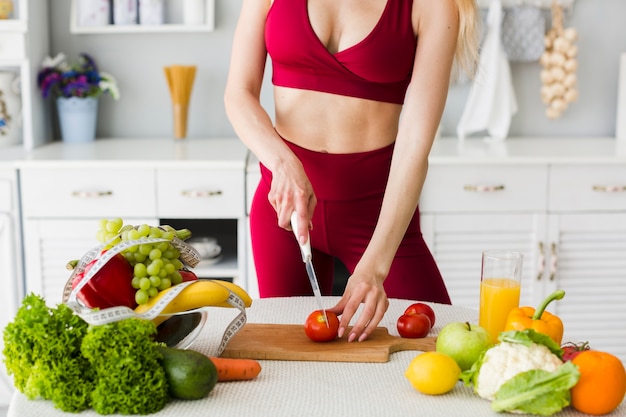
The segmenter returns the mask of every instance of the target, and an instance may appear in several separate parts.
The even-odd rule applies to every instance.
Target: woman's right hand
[[[300,243],[305,243],[308,235],[308,231],[311,227],[311,220],[317,201],[311,184],[299,160],[295,156],[293,162],[285,162],[275,167],[272,172],[272,182],[268,198],[269,202],[274,208],[277,214],[278,222],[278,226],[287,230],[291,230],[291,218],[293,211],[297,212],[298,218],[298,229],[296,234]]]

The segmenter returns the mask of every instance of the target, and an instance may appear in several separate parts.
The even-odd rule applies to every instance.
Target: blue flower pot
[[[94,141],[96,136],[97,115],[98,107],[98,98],[89,97],[85,98],[73,97],[68,98],[62,97],[57,98],[57,107],[60,125],[61,134],[63,142],[69,142],[73,143]]]

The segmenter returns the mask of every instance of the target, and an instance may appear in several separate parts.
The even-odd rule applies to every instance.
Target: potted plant
[[[73,142],[91,141],[95,139],[98,103],[99,96],[108,92],[114,99],[118,99],[120,95],[116,81],[110,74],[99,71],[95,61],[91,56],[85,53],[79,54],[78,62],[74,64],[67,63],[65,54],[60,53],[54,58],[49,57],[45,59],[38,74],[37,82],[42,94],[43,98],[56,97],[56,101],[62,137],[64,141]]]

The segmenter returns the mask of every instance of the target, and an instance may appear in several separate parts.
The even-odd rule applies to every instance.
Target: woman
[[[333,257],[341,260],[351,273],[340,301],[328,311],[341,315],[339,337],[343,336],[355,316],[347,341],[365,340],[382,320],[390,297],[450,303],[443,280],[421,235],[417,205],[427,171],[429,153],[444,109],[454,61],[473,76],[478,52],[476,23],[479,17],[473,0],[244,0],[235,34],[225,98],[226,112],[239,137],[260,161],[262,178],[253,201],[250,216],[253,253],[261,297],[312,294],[290,222],[294,210],[298,217],[298,230],[294,231],[301,243],[311,239],[314,264],[323,293],[330,294],[332,287]],[[267,54],[273,63],[275,118],[274,123],[259,102]],[[359,316],[354,315],[363,303]]]

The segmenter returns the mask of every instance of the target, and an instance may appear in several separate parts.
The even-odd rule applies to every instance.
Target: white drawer
[[[22,197],[22,207],[25,218],[72,218],[127,217],[155,217],[156,213],[155,175],[153,169],[115,168],[95,168],[91,169],[63,168],[28,168],[21,171]]]
[[[550,189],[549,210],[566,212],[575,211],[607,211],[626,210],[626,167],[621,165],[557,165],[550,168]]]
[[[24,34],[18,33],[0,33],[0,60],[8,60],[25,59],[25,43]]]
[[[420,212],[473,212],[528,211],[545,210],[547,205],[547,166],[543,165],[445,165],[431,164],[421,197],[420,204]]]
[[[197,218],[201,219],[218,218],[239,218],[245,216],[244,170],[214,169],[192,169],[162,168],[157,170],[157,184],[158,218]]]

